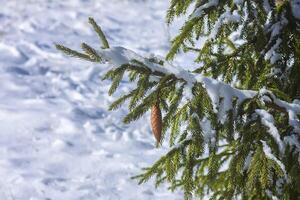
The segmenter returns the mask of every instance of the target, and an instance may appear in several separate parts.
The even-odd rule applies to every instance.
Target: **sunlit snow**
[[[93,16],[107,34],[110,44],[125,46],[143,54],[152,53],[164,55],[168,49],[169,39],[164,17],[169,1],[153,0],[61,0],[0,0],[0,139],[0,200],[71,200],[75,199],[98,200],[124,200],[183,199],[180,192],[171,193],[165,185],[156,190],[152,182],[139,186],[131,177],[141,172],[141,168],[150,165],[166,151],[164,147],[160,149],[155,148],[155,140],[150,132],[148,115],[135,123],[128,125],[122,124],[122,118],[127,111],[126,107],[114,112],[108,112],[108,105],[119,95],[134,86],[125,81],[121,82],[120,92],[111,98],[107,94],[110,81],[101,82],[101,77],[108,69],[108,65],[88,63],[64,56],[54,48],[54,43],[62,43],[78,50],[81,42],[86,42],[97,48],[101,46],[96,34],[92,30],[87,22],[89,16]]]

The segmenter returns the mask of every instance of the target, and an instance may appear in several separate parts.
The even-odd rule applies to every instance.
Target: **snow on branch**
[[[300,105],[299,100],[294,100],[293,103],[289,103],[285,101],[279,99],[270,91],[264,88],[259,91],[260,98],[261,96],[262,103],[269,104],[267,103],[272,103],[282,109],[288,113],[289,117],[289,125],[293,127],[294,128],[294,132],[300,134],[300,123],[298,119],[297,120],[297,115],[300,115]]]
[[[284,153],[285,147],[285,146],[280,137],[279,132],[275,125],[274,124],[274,119],[272,115],[266,111],[262,109],[256,109],[255,111],[260,117],[262,122],[265,126],[269,128],[269,131],[268,131],[274,139],[278,145],[281,153]]]
[[[262,102],[262,103],[267,104],[271,103],[284,111],[288,113],[288,122],[291,127],[293,127],[293,134],[286,136],[283,138],[284,142],[284,144],[287,144],[291,146],[295,146],[297,151],[299,155],[298,161],[300,164],[300,145],[299,141],[300,137],[300,123],[297,115],[300,115],[300,104],[299,100],[294,100],[293,103],[289,103],[285,101],[279,99],[270,91],[264,88],[259,91],[259,95]],[[279,146],[283,146],[278,142],[280,141],[278,137],[276,129],[275,130],[274,121],[272,124],[273,117],[268,113],[260,113],[263,114],[262,121],[268,128],[269,126],[269,130],[272,136],[278,138],[277,140],[275,139],[277,142]]]
[[[271,149],[267,144],[265,141],[261,141],[263,145],[263,150],[267,158],[268,158],[276,162],[281,169],[284,174],[286,181],[287,179],[287,172],[286,172],[284,164],[278,159],[277,159],[275,155],[273,155]]]
[[[191,16],[191,18],[201,17],[203,14],[205,9],[212,8],[210,7],[215,7],[219,4],[219,0],[209,0],[208,2],[196,8],[195,9]]]
[[[196,74],[183,69],[177,66],[175,66],[166,61],[165,60],[163,65],[151,62],[149,59],[143,57],[132,51],[122,47],[113,47],[109,49],[105,49],[98,51],[99,55],[114,66],[117,67],[126,64],[131,64],[133,60],[136,60],[143,63],[153,72],[160,72],[166,74],[173,74],[177,78],[186,81],[186,87],[192,88],[195,83],[198,82],[202,84],[206,89],[212,101],[214,107],[214,111],[217,112],[217,108],[219,104],[221,96],[224,102],[225,111],[231,110],[232,106],[232,99],[236,97],[239,103],[246,99],[252,98],[258,93],[251,90],[241,90],[233,87],[228,84],[219,81],[212,78],[206,77],[200,74]]]
[[[298,117],[300,114],[300,105],[298,100],[296,100],[292,103],[287,102],[277,98],[272,92],[264,88],[258,91],[248,90],[242,90],[234,87],[221,81],[185,70],[164,60],[161,64],[152,61],[152,60],[139,55],[133,51],[122,47],[110,47],[112,48],[99,50],[97,52],[102,59],[108,62],[116,68],[126,64],[131,64],[134,66],[134,61],[138,61],[142,63],[153,72],[153,77],[156,71],[156,74],[174,75],[178,79],[185,81],[185,89],[191,91],[195,83],[201,83],[206,90],[211,100],[215,114],[218,113],[220,123],[222,123],[226,114],[232,107],[232,102],[235,98],[238,104],[242,103],[244,100],[258,97],[262,104],[288,114],[289,120],[289,125],[293,127],[293,131],[296,135],[285,136],[282,141],[280,137],[279,132],[275,125],[273,116],[265,110],[261,109],[257,109],[255,112],[259,115],[263,123],[269,130],[270,135],[274,138],[278,145],[281,152],[284,152],[285,144],[287,144],[295,146],[300,155],[300,146],[299,142],[292,140],[300,136],[300,123]],[[222,106],[219,105],[222,99]],[[300,156],[299,161],[300,163]]]
[[[287,26],[288,22],[288,21],[285,16],[285,13],[281,13],[281,15],[277,17],[279,18],[277,22],[273,23],[270,23],[270,20],[267,20],[267,22],[265,26],[266,30],[267,31],[265,32],[270,34],[270,38],[267,47],[261,52],[264,56],[265,60],[270,60],[271,64],[273,64],[279,60],[280,59],[280,55],[277,52],[277,51],[279,47],[282,42],[282,40],[280,37],[284,28]],[[269,17],[271,16],[270,14]]]
[[[286,110],[291,118],[290,121],[290,125],[298,126],[297,133],[299,130],[299,123],[297,123],[296,116],[300,114],[300,106],[297,102],[291,103],[278,99],[275,96],[272,92],[265,89],[261,89],[260,91],[247,90],[243,90],[235,88],[230,85],[212,78],[206,77],[200,74],[196,74],[189,71],[185,70],[166,61],[163,62],[163,64],[159,64],[151,61],[151,60],[140,55],[131,50],[121,47],[112,47],[108,49],[103,49],[96,52],[104,59],[115,67],[117,67],[126,64],[132,64],[134,60],[141,62],[146,66],[153,72],[160,72],[164,74],[173,74],[177,79],[181,79],[187,82],[186,87],[191,87],[197,82],[201,83],[206,89],[211,99],[214,106],[215,112],[217,112],[217,108],[219,104],[221,96],[224,102],[224,106],[226,111],[232,108],[232,99],[236,97],[239,103],[246,99],[250,99],[259,94],[261,98],[262,102],[273,103],[280,108]]]
[[[213,26],[212,30],[211,30],[209,35],[207,36],[203,36],[203,42],[201,42],[201,45],[197,48],[201,49],[206,43],[208,41],[216,38],[222,27],[223,26],[230,23],[235,22],[237,23],[241,21],[242,19],[240,15],[237,10],[231,12],[229,7],[226,7],[226,11],[217,19]]]

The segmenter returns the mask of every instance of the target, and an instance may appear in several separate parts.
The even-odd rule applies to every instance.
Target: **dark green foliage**
[[[210,0],[172,0],[167,15],[167,22],[171,23],[177,16],[186,15],[191,6],[195,6],[194,11],[203,8],[198,16],[191,14],[176,37],[172,41],[172,46],[166,59],[173,59],[179,51],[196,53],[195,63],[201,63],[201,67],[195,68],[190,74],[197,75],[201,74],[219,80],[236,88],[251,91],[253,96],[241,99],[233,94],[230,98],[231,106],[226,110],[228,97],[220,95],[217,107],[212,99],[204,82],[193,82],[192,87],[189,81],[178,77],[174,74],[152,69],[151,65],[158,66],[164,69],[166,61],[153,57],[142,60],[133,59],[119,66],[115,66],[104,75],[104,79],[110,79],[112,83],[109,92],[110,96],[116,91],[124,75],[129,75],[129,80],[138,83],[135,88],[112,103],[110,110],[118,109],[126,100],[128,102],[129,114],[123,119],[126,124],[138,119],[158,101],[163,111],[163,138],[169,137],[170,150],[150,167],[144,169],[143,173],[135,177],[141,184],[153,177],[157,187],[163,183],[168,182],[172,191],[179,188],[183,191],[185,199],[198,198],[202,199],[207,195],[212,199],[271,199],[275,198],[289,200],[297,199],[300,195],[300,188],[299,141],[299,134],[288,106],[300,96],[300,46],[299,21],[292,14],[289,0],[279,4],[272,0],[260,1],[243,0],[240,5],[231,0],[221,0],[216,4],[209,4]],[[69,55],[94,62],[105,62],[107,58],[83,42],[82,47],[85,53],[80,53],[58,44],[58,49]],[[104,49],[110,48],[105,36],[93,19],[88,19],[100,38]],[[239,33],[240,44],[232,39],[233,32]],[[191,96],[185,100],[186,88],[191,89]],[[280,137],[276,138],[271,129],[273,125]],[[196,44],[202,38],[206,38],[200,48]],[[270,5],[270,11],[264,7],[267,1]],[[279,24],[277,34],[271,31]],[[280,140],[286,145],[284,149],[279,145]],[[299,112],[294,118],[299,124]],[[275,51],[280,57],[272,57]],[[289,139],[295,143],[285,142]],[[218,23],[218,30],[214,27]],[[231,16],[232,20],[227,19]]]

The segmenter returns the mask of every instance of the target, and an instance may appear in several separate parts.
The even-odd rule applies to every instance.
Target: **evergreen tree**
[[[109,62],[112,67],[105,75],[103,79],[112,79],[109,95],[115,92],[124,75],[137,83],[136,88],[121,97],[111,104],[110,110],[118,109],[124,102],[128,101],[129,113],[124,119],[124,123],[129,123],[139,118],[154,105],[162,109],[162,138],[169,138],[170,150],[150,167],[145,169],[141,175],[135,177],[141,183],[148,181],[151,177],[155,178],[157,187],[164,182],[169,182],[170,190],[183,189],[185,199],[209,197],[213,199],[298,199],[300,195],[300,45],[300,2],[296,0],[175,0],[171,0],[167,16],[167,23],[172,23],[175,18],[182,15],[188,16],[178,35],[173,39],[171,48],[165,59],[153,56],[145,58],[130,50],[120,47],[110,47],[100,27],[91,18],[89,21],[101,40],[103,48],[97,51],[85,43],[82,44],[83,54],[61,45],[55,46],[68,55],[94,62]],[[195,70],[191,71],[175,66],[170,63],[179,51],[196,53]]]

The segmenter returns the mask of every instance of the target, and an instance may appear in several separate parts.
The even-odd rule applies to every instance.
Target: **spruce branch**
[[[92,26],[94,30],[98,35],[101,41],[103,46],[102,48],[105,49],[109,48],[109,44],[104,33],[103,32],[100,26],[98,26],[94,19],[90,17],[89,20],[89,22]]]
[[[127,114],[123,120],[124,123],[129,123],[136,120],[142,116],[145,112],[149,110],[152,105],[156,102],[157,98],[158,91],[154,91],[146,97],[144,99],[142,103],[134,108],[129,114]]]
[[[292,26],[282,23],[289,14],[283,11],[290,5],[286,2],[276,11],[272,5],[272,15],[267,16],[266,6],[258,1],[222,1],[207,0],[196,2],[194,11],[181,30],[180,34],[173,40],[171,49],[166,60],[154,57],[145,57],[123,47],[110,47],[103,32],[92,18],[88,19],[102,42],[103,48],[97,51],[83,42],[82,47],[84,54],[57,44],[58,49],[69,55],[95,62],[107,61],[112,67],[103,78],[113,80],[108,94],[113,94],[118,88],[123,77],[129,74],[129,80],[138,82],[135,88],[112,103],[110,109],[118,109],[127,99],[129,103],[129,112],[124,119],[125,124],[140,118],[154,104],[159,100],[163,113],[163,136],[170,129],[170,150],[151,167],[145,169],[144,173],[135,177],[141,183],[148,181],[151,177],[155,177],[156,186],[166,181],[170,183],[170,189],[182,188],[186,199],[191,199],[194,194],[203,198],[206,192],[211,193],[213,198],[231,199],[239,197],[246,199],[268,199],[267,189],[275,196],[282,197],[278,192],[277,180],[284,177],[284,195],[291,199],[290,190],[295,197],[299,192],[289,185],[289,181],[295,183],[298,175],[300,150],[299,140],[300,126],[300,108],[299,99],[294,98],[300,95],[297,85],[300,73],[295,67],[299,64],[299,36],[295,32],[289,33]],[[173,65],[167,61],[173,58],[180,49],[199,52],[197,62],[203,62],[203,67],[190,71],[182,67]],[[194,1],[173,0],[167,17],[170,23],[176,16],[183,15]],[[273,64],[265,57],[271,52],[263,52],[274,49],[280,38],[282,42],[277,48],[283,56]],[[279,80],[267,74],[276,67],[292,74]],[[245,40],[243,44],[236,44],[230,34],[239,29],[241,33],[240,39]],[[237,14],[245,16],[239,25],[235,19],[227,23],[219,20],[220,16],[229,20]],[[208,37],[201,48],[196,47],[196,42],[201,36]],[[266,141],[270,150],[263,148],[260,141]],[[228,168],[220,170],[225,163],[229,163]],[[284,142],[287,147],[282,149],[279,144]],[[240,81],[240,86],[235,85],[235,79]],[[285,31],[275,35],[274,30]],[[287,65],[292,69],[288,72]],[[284,78],[291,79],[288,83]],[[293,87],[287,87],[290,83]],[[267,18],[269,24],[265,23]]]
[[[126,68],[122,68],[119,73],[116,73],[112,79],[112,83],[110,88],[108,92],[109,95],[111,95],[115,92],[119,85],[122,79],[125,72]]]
[[[151,167],[143,169],[145,170],[145,173],[132,177],[132,179],[137,179],[139,180],[139,184],[141,184],[147,181],[156,174],[157,171],[162,170],[159,168],[163,167],[165,160],[170,158],[177,154],[176,153],[176,152],[181,151],[187,147],[192,141],[192,139],[190,138],[188,138],[182,141],[178,145],[174,147],[170,150],[168,152],[165,156],[162,157],[157,161]]]
[[[94,59],[90,58],[90,56],[79,52],[71,49],[62,45],[58,44],[55,45],[56,49],[57,49],[65,54],[70,56],[75,57],[89,61],[93,62],[97,62]]]
[[[81,47],[83,50],[84,51],[85,51],[87,55],[89,55],[92,60],[94,60],[94,62],[100,62],[102,61],[101,57],[97,54],[96,50],[91,47],[85,43],[83,43],[82,42]]]
[[[109,110],[115,110],[119,108],[125,101],[133,95],[132,92],[126,95],[124,95],[116,100],[112,103],[111,104],[109,108]]]

